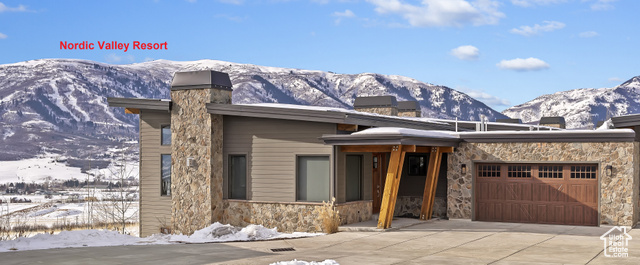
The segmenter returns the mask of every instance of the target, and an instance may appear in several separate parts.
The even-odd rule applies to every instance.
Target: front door
[[[384,190],[384,186],[386,179],[385,165],[384,161],[385,155],[384,153],[373,153],[373,163],[372,174],[373,182],[372,180],[373,186],[373,190],[372,194],[373,200],[373,208],[372,213],[379,213],[383,194]]]

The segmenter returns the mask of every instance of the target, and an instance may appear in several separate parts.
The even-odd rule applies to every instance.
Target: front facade
[[[587,225],[611,224],[632,226],[638,222],[639,203],[639,148],[634,131],[627,129],[573,132],[546,126],[536,126],[508,123],[473,123],[419,118],[419,104],[399,102],[392,96],[356,99],[356,111],[280,104],[235,105],[231,103],[231,84],[227,74],[211,71],[176,73],[172,86],[171,101],[109,98],[110,106],[125,108],[126,112],[140,115],[140,236],[161,232],[190,233],[216,222],[238,225],[259,224],[285,231],[319,231],[321,225],[315,210],[334,197],[344,225],[376,218],[380,228],[390,227],[393,216],[422,218],[443,217],[490,221]]]

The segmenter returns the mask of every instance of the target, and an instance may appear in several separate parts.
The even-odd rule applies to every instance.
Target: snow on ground
[[[303,261],[299,261],[295,259],[294,260],[288,261],[282,261],[274,263],[269,264],[272,265],[339,265],[338,261],[328,259],[321,262],[311,261],[312,262]]]
[[[239,241],[259,241],[280,239],[310,237],[324,235],[321,233],[304,233],[300,232],[290,233],[280,233],[273,229],[269,229],[259,225],[252,225],[242,228],[221,224],[216,222],[210,226],[197,231],[192,236],[180,235],[172,235],[156,234],[148,237],[142,238],[121,234],[115,231],[101,230],[92,230],[64,231],[54,235],[48,234],[39,234],[32,237],[24,237],[9,241],[0,241],[0,252],[60,248],[132,245],[144,245],[167,244],[192,243],[232,242]],[[325,263],[328,264],[338,264],[336,263]]]

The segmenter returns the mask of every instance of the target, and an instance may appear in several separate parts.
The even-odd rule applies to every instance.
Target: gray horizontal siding
[[[232,154],[246,154],[248,166],[247,195],[249,200],[262,201],[294,202],[296,198],[296,155],[328,155],[333,162],[332,146],[325,145],[318,138],[323,134],[335,134],[335,124],[287,120],[230,116],[224,116],[224,136],[223,151],[224,155],[225,197],[228,197],[228,157]]]
[[[142,110],[140,114],[140,204],[140,236],[147,236],[158,232],[162,222],[170,226],[171,218],[171,197],[167,196],[160,196],[160,160],[161,154],[171,154],[171,146],[161,146],[161,126],[170,124],[170,114],[167,112],[159,112]]]

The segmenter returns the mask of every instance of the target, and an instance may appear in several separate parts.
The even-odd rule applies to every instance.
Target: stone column
[[[171,97],[172,101],[171,118],[172,144],[172,182],[171,186],[172,200],[172,221],[173,233],[191,234],[195,231],[222,219],[222,211],[223,159],[222,155],[223,123],[222,115],[212,115],[207,112],[206,103],[231,104],[230,80],[228,88],[217,86],[211,82],[215,78],[209,78],[209,84],[202,80],[202,76],[221,74],[225,75],[228,80],[228,75],[222,73],[209,71],[194,72],[176,73],[172,86]]]

